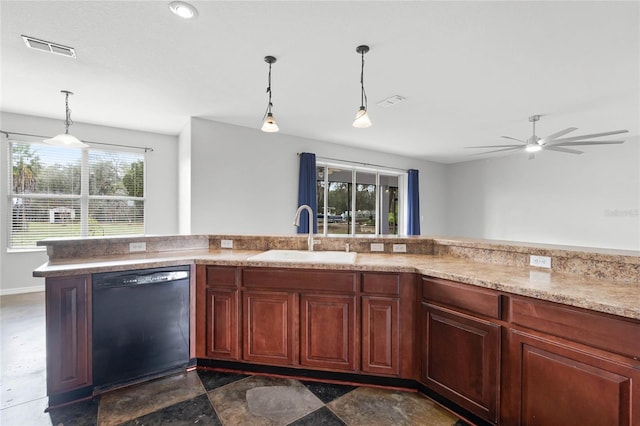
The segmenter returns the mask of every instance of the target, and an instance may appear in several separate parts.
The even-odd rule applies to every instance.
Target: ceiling
[[[74,121],[177,135],[192,116],[259,129],[266,106],[267,66],[263,59],[267,54],[277,57],[272,76],[274,113],[281,133],[446,163],[477,159],[466,146],[508,143],[501,135],[525,139],[532,134],[528,116],[541,114],[536,133],[541,136],[569,127],[579,127],[575,135],[628,128],[630,137],[638,136],[640,111],[640,2],[465,1],[191,1],[200,14],[188,22],[169,13],[168,1],[0,1],[1,34],[1,111],[55,118],[64,119],[64,99],[59,90],[66,89],[76,93],[69,99]],[[360,104],[360,57],[354,49],[364,43],[372,48],[365,58],[365,83],[373,127],[357,130],[350,125]],[[77,59],[27,49],[21,38],[22,34],[76,48]],[[406,102],[382,109],[376,103],[395,94],[406,98]],[[616,147],[585,147],[587,153]]]

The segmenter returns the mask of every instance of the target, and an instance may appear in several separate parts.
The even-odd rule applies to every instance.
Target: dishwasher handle
[[[130,274],[117,276],[95,280],[92,288],[97,289],[113,287],[129,287],[141,285],[160,283],[180,280],[189,279],[189,271],[180,270],[176,271],[163,271],[146,274]]]

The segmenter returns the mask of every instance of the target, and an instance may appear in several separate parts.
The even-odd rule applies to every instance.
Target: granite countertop
[[[319,269],[417,273],[433,277],[452,280],[508,293],[526,296],[625,317],[640,320],[640,283],[622,283],[617,281],[587,277],[577,274],[548,271],[539,268],[510,266],[475,262],[468,259],[444,256],[409,254],[381,254],[359,253],[354,265],[324,263],[276,262],[252,261],[247,259],[263,250],[251,250],[199,249],[99,257],[89,259],[66,261],[51,261],[36,269],[32,275],[39,277],[47,277],[73,275],[101,272],[169,266],[194,263],[216,265]]]

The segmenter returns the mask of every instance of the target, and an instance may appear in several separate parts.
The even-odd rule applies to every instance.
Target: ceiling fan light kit
[[[61,93],[65,94],[65,107],[66,111],[65,126],[65,133],[56,136],[52,138],[43,140],[46,144],[57,146],[72,148],[86,148],[90,146],[86,144],[75,137],[69,133],[69,126],[73,124],[73,121],[71,119],[71,111],[68,104],[69,95],[73,95],[73,92],[62,90]]]
[[[529,159],[535,159],[535,152],[546,150],[574,154],[581,154],[584,152],[575,149],[567,148],[574,146],[607,145],[624,143],[624,140],[586,140],[600,137],[618,134],[627,133],[629,130],[617,130],[572,137],[562,138],[565,135],[578,129],[574,127],[570,127],[547,136],[543,138],[539,138],[535,133],[535,123],[540,120],[540,115],[531,115],[528,120],[532,123],[533,130],[531,137],[525,141],[508,136],[501,137],[519,142],[518,144],[504,145],[491,145],[471,147],[464,147],[474,149],[495,148],[499,148],[494,150],[480,153],[474,155],[483,155],[500,152],[514,152],[523,150],[529,153]]]

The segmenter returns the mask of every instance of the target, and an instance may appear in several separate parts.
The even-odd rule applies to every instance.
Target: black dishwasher
[[[92,278],[93,338],[93,382],[96,389],[105,388],[159,376],[173,370],[184,369],[189,363],[189,287],[190,266],[182,266],[93,274]]]

